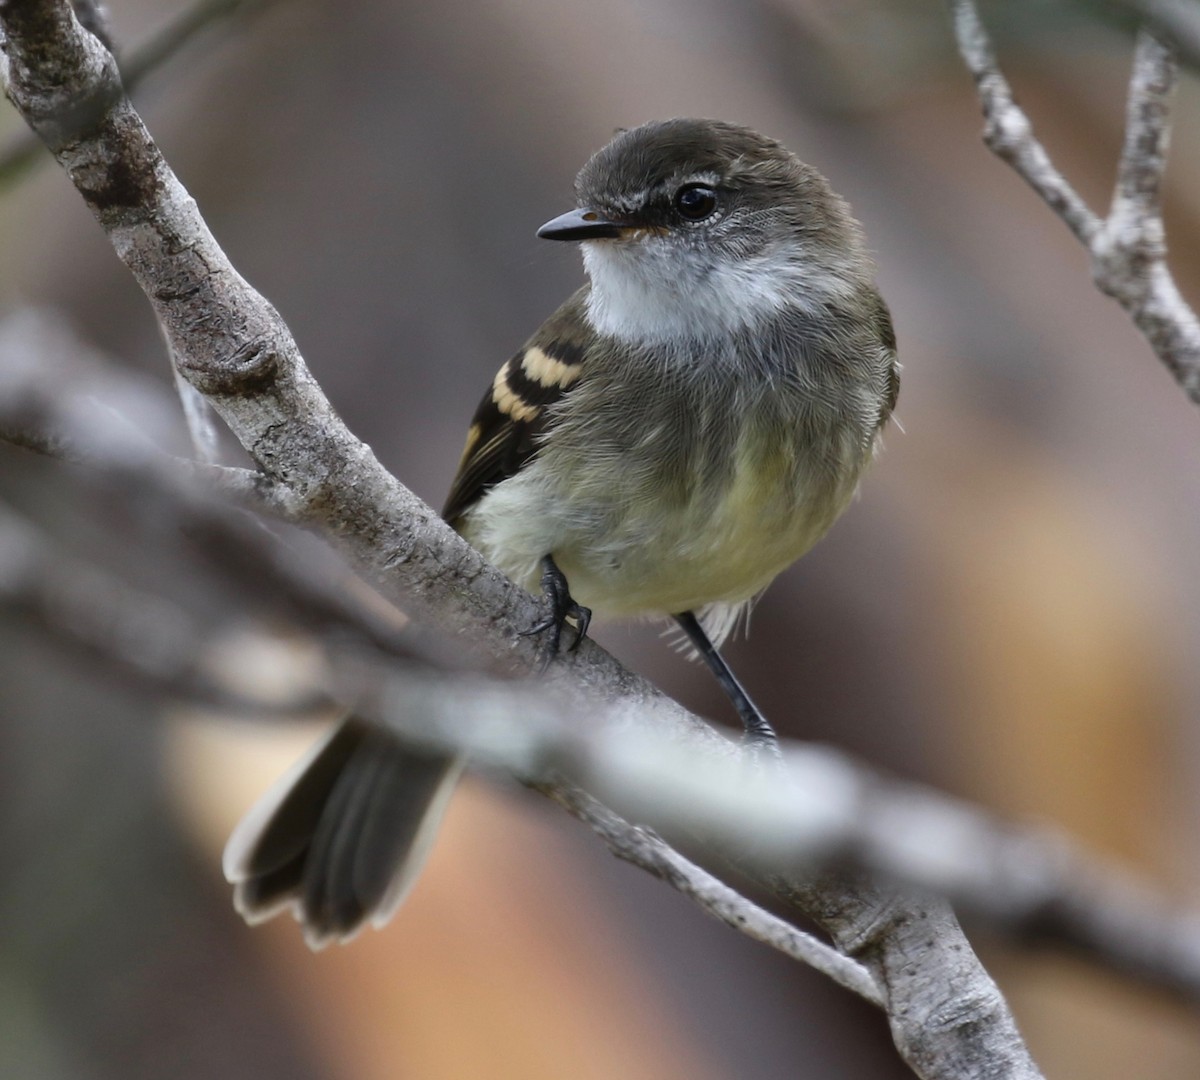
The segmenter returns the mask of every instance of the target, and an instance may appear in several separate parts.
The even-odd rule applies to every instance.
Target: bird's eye
[[[717,209],[717,194],[711,187],[701,184],[690,184],[679,189],[674,198],[674,206],[677,212],[688,221],[696,222],[704,220]]]

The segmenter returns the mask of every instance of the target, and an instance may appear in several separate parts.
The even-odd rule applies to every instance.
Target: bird
[[[718,648],[770,582],[822,538],[852,499],[896,403],[900,380],[895,336],[860,226],[824,177],[777,141],[747,127],[718,120],[675,118],[621,130],[586,162],[575,180],[575,207],[539,228],[539,238],[579,243],[587,279],[498,370],[474,415],[442,516],[511,580],[547,600],[549,614],[526,631],[541,636],[547,657],[579,645],[593,616],[672,618],[730,696],[751,750],[777,753],[774,730],[725,663]],[[238,910],[253,923],[290,908],[313,947],[350,939],[366,924],[386,923],[415,882],[463,764],[462,758],[408,746],[381,728],[353,715],[339,724],[265,794],[232,833],[223,861]]]

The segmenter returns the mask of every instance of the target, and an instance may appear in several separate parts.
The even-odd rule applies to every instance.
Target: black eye
[[[717,207],[717,194],[712,188],[701,184],[690,184],[679,189],[674,198],[674,206],[677,212],[687,220],[695,222],[703,220],[711,215]]]

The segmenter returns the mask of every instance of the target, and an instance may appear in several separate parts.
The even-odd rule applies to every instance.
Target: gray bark
[[[489,566],[401,483],[345,427],[309,373],[285,324],[269,303],[241,278],[215,242],[191,199],[164,160],[123,92],[111,53],[77,23],[66,0],[2,0],[7,95],[57,158],[155,309],[182,375],[204,395],[271,481],[291,492],[298,516],[327,533],[356,568],[421,624],[436,627],[501,670],[527,673],[536,661],[534,642],[516,636],[539,616],[538,605]],[[831,878],[820,882],[788,882],[782,890],[820,922],[843,952],[862,961],[882,989],[896,1045],[915,1073],[930,1080],[1040,1077],[993,982],[979,963],[945,901],[882,901],[876,888]],[[726,745],[715,733],[591,644],[554,664],[547,680],[558,692],[619,707],[648,730],[670,733],[697,747],[723,751]]]

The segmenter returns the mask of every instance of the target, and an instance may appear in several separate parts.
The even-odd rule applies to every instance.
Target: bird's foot
[[[521,636],[536,636],[548,632],[543,653],[543,666],[559,654],[564,625],[570,620],[574,621],[575,635],[567,651],[575,651],[587,633],[591,617],[591,610],[578,604],[571,596],[566,578],[551,556],[547,555],[543,560],[543,571],[541,579],[542,590],[551,607],[550,615],[528,629],[521,632]]]

